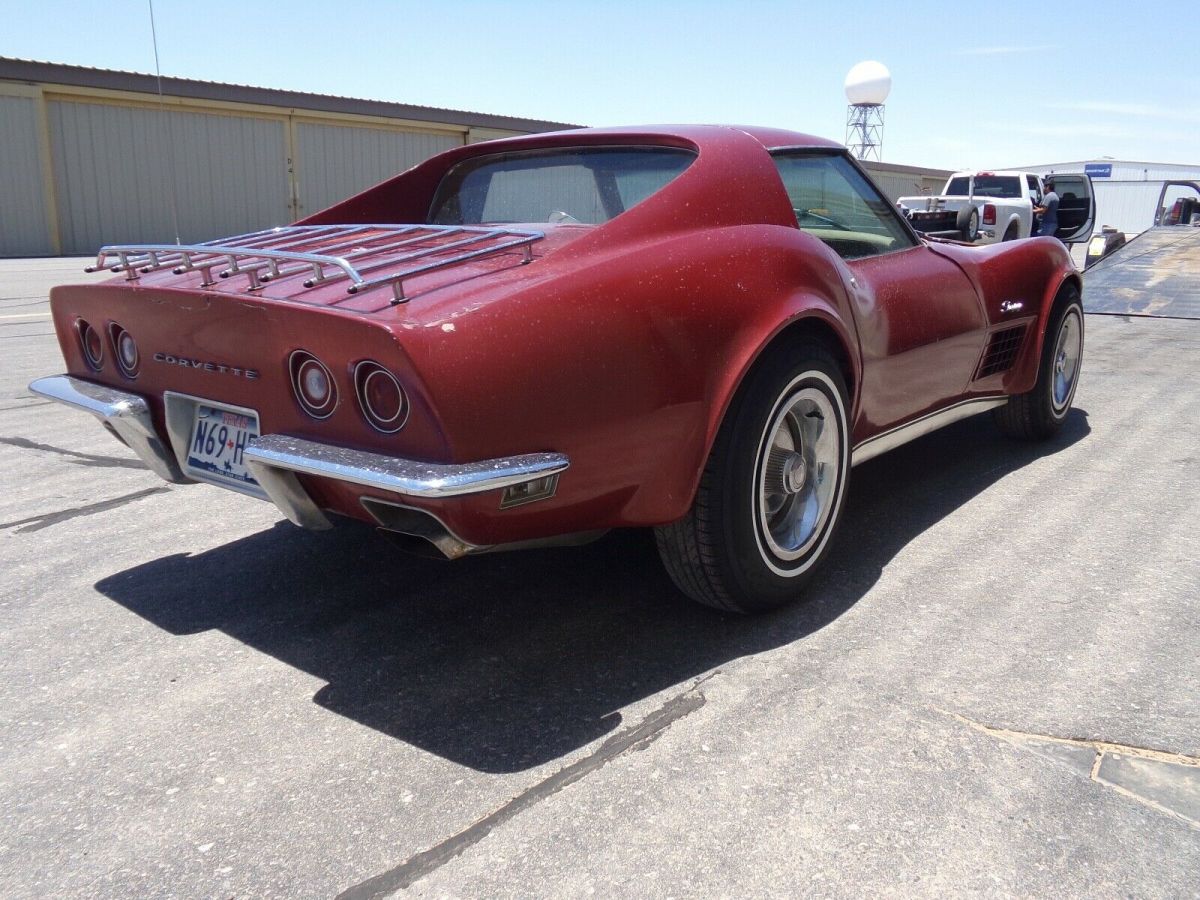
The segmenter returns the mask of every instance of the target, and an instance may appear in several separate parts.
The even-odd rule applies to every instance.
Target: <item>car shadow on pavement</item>
[[[618,531],[584,548],[515,552],[449,562],[405,556],[366,527],[351,522],[329,533],[308,533],[282,522],[270,529],[202,553],[170,555],[104,578],[95,585],[100,592],[174,636],[218,629],[246,645],[326,681],[313,700],[329,710],[454,762],[485,772],[517,772],[562,757],[619,726],[622,708],[738,658],[793,642],[828,625],[867,594],[885,565],[911,540],[1015,470],[1084,439],[1089,431],[1085,412],[1074,410],[1059,437],[1045,444],[1024,444],[1001,439],[986,416],[966,420],[856,468],[839,540],[803,603],[757,618],[723,615],[692,604],[678,593],[660,566],[650,531]]]

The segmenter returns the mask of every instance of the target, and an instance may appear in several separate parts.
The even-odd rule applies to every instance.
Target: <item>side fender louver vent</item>
[[[979,379],[1007,371],[1013,366],[1021,348],[1027,327],[1026,325],[1019,325],[994,332],[990,337],[989,342],[980,364],[976,378]]]

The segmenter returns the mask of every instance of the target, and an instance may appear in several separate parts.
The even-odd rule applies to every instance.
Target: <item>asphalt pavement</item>
[[[165,485],[87,416],[30,396],[28,380],[63,370],[44,301],[49,284],[85,280],[82,260],[0,260],[0,891],[7,897],[478,897],[951,896],[1182,897],[1200,892],[1200,660],[1200,321],[1091,315],[1077,404],[1060,438],[1041,446],[1003,440],[986,415],[962,422],[855,469],[840,539],[808,602],[764,617],[742,618],[712,613],[679,597],[662,570],[648,534],[622,531],[584,548],[504,554],[449,563],[404,556],[365,526],[312,535],[285,523],[271,505],[206,486]]]

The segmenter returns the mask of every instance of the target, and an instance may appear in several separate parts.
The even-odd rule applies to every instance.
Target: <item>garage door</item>
[[[463,144],[460,136],[404,132],[378,128],[355,127],[299,122],[296,126],[297,157],[296,172],[301,217],[310,215],[411,167],[440,152]]]
[[[50,101],[48,113],[63,253],[89,254],[105,243],[174,242],[176,231],[185,244],[291,222],[284,120],[64,101]]]
[[[36,103],[32,98],[0,96],[0,256],[34,256],[53,255],[53,250],[43,197],[43,178],[37,137],[38,131]]]

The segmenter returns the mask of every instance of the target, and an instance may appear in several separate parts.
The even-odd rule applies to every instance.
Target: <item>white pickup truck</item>
[[[1034,220],[1033,207],[1040,205],[1044,191],[1042,176],[1032,173],[1016,171],[964,172],[952,173],[940,195],[900,197],[897,205],[916,230],[929,235],[985,244],[1030,237]],[[1065,174],[1054,173],[1052,177],[1059,200],[1057,237],[1065,243],[1085,241],[1090,237],[1095,217],[1095,200],[1089,175],[1073,173]]]

